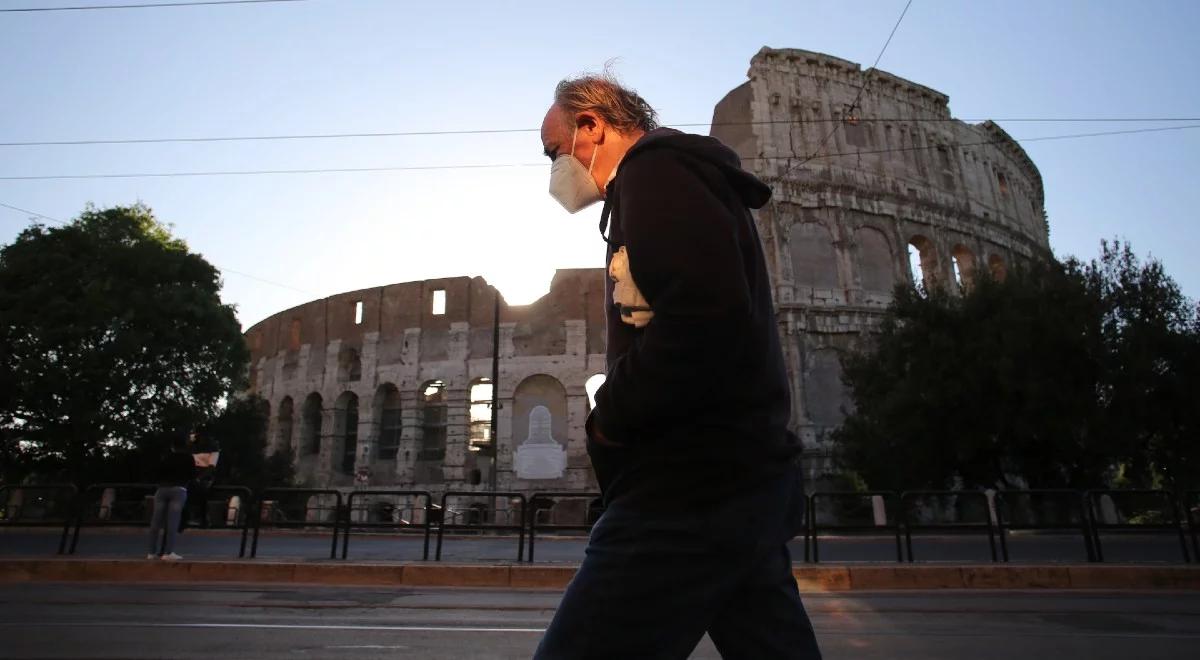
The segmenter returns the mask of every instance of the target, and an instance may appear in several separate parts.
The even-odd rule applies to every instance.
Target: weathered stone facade
[[[808,471],[815,477],[827,468],[828,434],[840,423],[848,400],[841,379],[840,353],[854,348],[877,325],[896,282],[911,281],[910,247],[926,287],[968,284],[981,267],[1001,277],[1010,264],[1049,252],[1041,176],[1023,149],[995,123],[968,124],[950,117],[947,95],[878,70],[864,72],[858,64],[806,50],[764,48],[752,58],[748,81],[733,90],[715,106],[712,134],[737,151],[745,167],[773,186],[773,200],[755,215],[771,272],[793,392],[793,426],[805,441]]]
[[[863,72],[857,64],[815,52],[763,49],[752,59],[748,82],[731,91],[716,107],[712,134],[736,150],[746,167],[773,186],[773,201],[755,214],[767,257],[793,391],[793,427],[805,441],[809,473],[816,478],[827,468],[828,435],[842,420],[847,400],[841,377],[840,354],[855,347],[879,323],[895,283],[911,281],[910,248],[926,286],[968,284],[980,268],[1001,276],[1010,264],[1049,252],[1040,174],[1020,146],[991,121],[973,126],[951,118],[944,94],[879,71]],[[341,294],[278,313],[245,332],[252,351],[251,389],[271,403],[270,441],[295,450],[301,478],[317,486],[350,487],[357,472],[372,487],[409,487],[436,491],[486,488],[491,460],[472,449],[471,436],[489,433],[472,415],[471,389],[491,376],[495,290],[481,279],[455,278],[399,284]],[[548,295],[528,307],[501,304],[497,487],[502,490],[584,490],[596,488],[584,444],[589,402],[585,384],[604,370],[603,269],[559,270]]]
[[[495,290],[482,279],[464,277],[398,284],[340,294],[283,311],[251,327],[246,333],[252,356],[250,388],[270,403],[269,445],[273,449],[290,445],[296,454],[299,479],[311,485],[346,488],[354,484],[356,475],[372,487],[412,487],[437,491],[484,488],[491,483],[488,452],[471,450],[473,428],[485,440],[490,429],[490,391],[471,402],[472,387],[491,380]],[[558,270],[548,294],[529,306],[509,306],[500,300],[498,450],[497,487],[502,490],[586,490],[596,488],[584,444],[584,422],[590,406],[585,385],[590,377],[604,373],[603,269]],[[567,454],[561,478],[524,479],[514,468],[514,456],[524,441],[532,439],[532,448],[546,450],[550,438]]]

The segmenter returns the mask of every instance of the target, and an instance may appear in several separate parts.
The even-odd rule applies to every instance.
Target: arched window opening
[[[302,413],[301,453],[307,455],[319,454],[321,449],[322,419],[322,397],[316,393],[311,393],[305,400]]]
[[[833,427],[841,424],[845,416],[846,386],[843,381],[841,360],[837,350],[830,348],[820,348],[809,355],[804,383],[806,414],[811,422],[819,426]]]
[[[991,276],[995,281],[1003,282],[1006,276],[1007,272],[1006,264],[1001,256],[994,254],[989,256],[988,265]]]
[[[938,262],[937,255],[932,242],[926,237],[918,235],[910,239],[908,247],[910,270],[913,284],[920,291],[925,291],[937,284],[937,272]]]
[[[952,262],[956,284],[963,289],[968,289],[973,285],[975,277],[975,258],[970,249],[963,245],[957,245],[954,249],[952,255]]]
[[[380,417],[378,421],[379,437],[377,448],[377,456],[379,460],[395,460],[399,449],[402,429],[401,420],[400,394],[396,386],[390,383],[386,383],[379,388],[376,399]]]
[[[281,401],[278,408],[277,419],[277,432],[274,447],[276,452],[285,450],[291,447],[292,442],[293,422],[293,399],[289,396],[285,396]]]
[[[796,285],[820,289],[834,290],[839,288],[837,258],[832,235],[828,229],[816,222],[806,222],[793,225],[790,230],[789,239],[793,279]]]
[[[482,378],[472,384],[469,391],[469,450],[475,452],[489,450],[493,445],[492,422],[492,407],[493,387],[490,378]]]
[[[892,249],[885,236],[878,230],[864,226],[855,232],[858,256],[858,270],[861,287],[866,292],[878,294],[891,294],[895,284],[894,265]]]
[[[335,406],[335,431],[341,446],[340,473],[348,475],[353,475],[357,457],[358,441],[358,397],[351,392],[345,392],[339,398]]]
[[[418,460],[425,461],[440,461],[444,459],[445,455],[447,427],[447,407],[445,397],[445,382],[436,380],[428,383],[422,387],[420,396],[422,409],[422,437],[420,449],[418,453]]]
[[[588,408],[589,412],[595,408],[595,399],[598,389],[602,386],[606,379],[606,374],[594,374],[585,381],[585,390],[587,394],[589,406]]]

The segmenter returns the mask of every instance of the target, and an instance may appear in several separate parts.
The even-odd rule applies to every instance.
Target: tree
[[[1188,402],[1200,380],[1196,312],[1156,261],[1141,266],[1127,245],[1103,243],[1099,261],[1038,262],[1013,272],[1001,282],[984,277],[959,294],[936,289],[925,294],[901,286],[870,351],[847,356],[844,362],[845,381],[851,390],[855,408],[835,435],[840,465],[861,475],[873,487],[896,489],[970,487],[1090,488],[1108,484],[1118,469],[1134,484],[1195,480],[1200,467],[1195,404]]]
[[[180,432],[213,414],[220,399],[241,387],[249,357],[232,306],[221,304],[219,271],[157,221],[149,208],[139,204],[100,210],[90,206],[66,227],[30,226],[0,252],[0,371],[9,375],[5,395],[0,396],[0,429],[19,440],[21,461],[42,471],[58,470],[75,483],[87,483],[104,470],[106,460],[135,451],[141,441]]]
[[[220,414],[201,427],[200,434],[204,441],[220,443],[220,454],[216,474],[216,484],[247,486],[256,491],[266,487],[291,486],[294,478],[293,456],[290,447],[266,456],[268,418],[266,401],[255,395],[230,400]]]
[[[1196,389],[1200,382],[1200,314],[1155,259],[1142,264],[1127,243],[1103,241],[1101,257],[1086,268],[1089,283],[1104,301],[1102,321],[1106,340],[1105,371],[1107,376],[1101,394],[1107,431],[1127,440],[1121,458],[1126,468],[1124,474],[1132,484],[1147,487],[1200,487],[1200,414],[1196,406]]]

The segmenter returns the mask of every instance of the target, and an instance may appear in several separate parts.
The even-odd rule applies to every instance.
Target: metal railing
[[[901,543],[901,520],[899,514],[899,496],[893,491],[869,491],[859,492],[829,491],[814,493],[810,496],[807,517],[808,534],[805,540],[805,560],[809,557],[809,543],[811,538],[812,558],[813,563],[820,563],[819,538],[822,531],[846,533],[889,532],[894,535],[897,562],[903,562],[903,553]],[[820,505],[827,501],[831,507],[823,509]],[[849,519],[853,522],[842,522]]]
[[[1183,494],[1182,503],[1184,509],[1185,515],[1188,525],[1193,547],[1193,555],[1199,563],[1200,561],[1200,491],[1188,491]]]
[[[1141,533],[1161,533],[1172,532],[1178,535],[1182,555],[1185,563],[1191,561],[1182,522],[1174,495],[1166,490],[1141,489],[1137,490],[1086,490],[1087,510],[1096,560],[1103,562],[1104,558],[1101,532],[1118,531]],[[1105,496],[1112,507],[1105,507]]]
[[[253,516],[253,535],[250,557],[256,558],[261,528],[312,528],[333,530],[330,553],[330,559],[336,559],[338,535],[341,524],[342,506],[342,496],[340,491],[333,489],[269,488],[263,490],[257,502],[256,515]],[[333,497],[334,506],[322,506],[322,499]],[[296,506],[295,498],[303,498],[303,504]],[[314,497],[319,498],[314,506],[311,501]]]
[[[517,559],[518,563],[523,560],[526,525],[525,521],[527,506],[525,495],[518,492],[496,491],[447,491],[442,495],[440,510],[441,520],[438,526],[435,560],[441,561],[444,535],[445,531],[510,531],[517,532],[519,536]],[[450,498],[485,498],[492,502],[491,506],[477,502],[466,509],[452,509],[447,506]],[[494,504],[497,498],[508,498],[510,504],[519,503],[520,507],[519,514],[514,517],[510,508],[502,512]],[[507,518],[516,523],[495,522],[501,518],[501,513],[505,513]],[[486,522],[489,518],[493,522]]]
[[[76,553],[82,527],[123,526],[149,527],[153,510],[153,496],[158,488],[158,484],[142,483],[98,483],[87,487],[79,497],[73,532],[68,554]],[[111,490],[113,494],[112,500],[105,501],[104,493]],[[137,496],[128,497],[130,490]]]
[[[44,484],[37,485],[0,486],[0,528],[9,527],[62,527],[57,554],[64,554],[77,505],[78,489],[73,484]]]
[[[841,532],[856,534],[884,533],[895,539],[897,561],[914,561],[913,533],[987,534],[993,561],[1009,561],[1009,533],[1021,530],[1067,531],[1082,538],[1088,561],[1104,562],[1101,535],[1145,532],[1177,536],[1184,562],[1200,556],[1200,491],[1172,492],[1160,490],[997,490],[993,503],[982,491],[917,491],[817,492],[809,496],[804,531],[806,560],[820,562],[822,537]],[[243,557],[253,528],[250,556],[255,558],[262,528],[332,530],[330,558],[337,558],[338,533],[343,533],[341,558],[348,557],[350,536],[354,531],[380,529],[423,535],[423,559],[429,559],[430,539],[437,528],[436,560],[440,560],[446,532],[513,532],[518,534],[517,561],[534,562],[537,535],[559,531],[590,531],[598,514],[594,507],[554,514],[544,505],[562,500],[594,500],[596,492],[534,492],[526,499],[525,493],[504,491],[447,491],[437,500],[429,491],[380,489],[356,491],[347,496],[337,489],[272,488],[261,491],[261,498],[244,486],[211,487],[207,501],[225,501],[221,524],[242,531],[238,557]],[[0,486],[0,527],[62,527],[58,553],[75,554],[83,527],[118,526],[146,527],[150,522],[156,483],[99,483],[78,492],[71,485]],[[406,498],[411,504],[396,501],[390,508],[379,503],[381,498]],[[526,532],[529,536],[528,557],[524,549]],[[236,494],[238,504],[228,504]]]
[[[433,512],[432,495],[428,491],[380,490],[357,490],[351,493],[347,499],[343,533],[341,559],[347,559],[350,538],[352,529],[390,529],[400,532],[406,529],[419,528],[423,530],[423,560],[428,560],[433,520]],[[391,520],[370,520],[372,502],[368,499],[380,497],[398,497],[416,500],[424,499],[424,505],[420,507],[380,507],[379,512],[380,517],[387,517]],[[356,511],[361,511],[366,514],[366,520],[357,521],[353,518]],[[367,500],[360,508],[355,508],[356,500]],[[421,521],[415,521],[417,511],[421,512]],[[404,511],[409,511],[409,517],[404,516]],[[376,499],[375,504],[385,503]]]
[[[986,532],[993,562],[997,562],[996,533],[987,494],[981,491],[910,491],[900,494],[901,507],[908,559],[911,564],[915,559],[912,546],[912,535],[914,531],[935,531],[945,533],[963,533]],[[928,505],[929,499],[937,503],[933,506]],[[952,511],[952,516],[943,515]]]
[[[1009,561],[1010,553],[1007,536],[1012,530],[1049,531],[1069,530],[1079,533],[1084,544],[1086,558],[1090,562],[1096,561],[1083,495],[1080,491],[1053,489],[1016,490],[995,491],[994,507],[1004,561]]]
[[[533,563],[534,557],[536,535],[538,531],[590,531],[601,513],[603,508],[593,506],[601,495],[597,492],[535,492],[529,499],[529,514],[528,527],[529,531],[528,562]],[[584,522],[577,524],[564,524],[555,522],[539,523],[539,519],[543,511],[552,516],[557,501],[564,499],[582,499],[587,500],[583,508]],[[539,502],[550,502],[552,506],[543,508],[539,506]]]

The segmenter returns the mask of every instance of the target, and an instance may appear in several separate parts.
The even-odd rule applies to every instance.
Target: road
[[[1106,561],[1127,562],[1183,562],[1178,537],[1168,533],[1152,535],[1108,534],[1102,539]],[[1087,560],[1081,535],[1015,533],[1008,538],[1012,562],[1083,562]],[[919,561],[987,562],[991,557],[986,534],[950,536],[914,535],[914,554]],[[84,557],[137,557],[146,553],[147,530],[135,528],[84,528],[81,533],[76,555]],[[422,535],[353,534],[347,558],[359,561],[420,561],[424,552]],[[257,555],[264,558],[314,559],[329,558],[332,534],[271,530],[262,532]],[[854,537],[823,535],[819,545],[822,562],[896,561],[895,538],[884,536]],[[446,536],[442,559],[457,562],[507,562],[517,560],[518,538],[510,537]],[[200,559],[237,558],[241,535],[233,530],[192,530],[181,535],[177,551],[186,557]],[[25,557],[52,556],[57,551],[60,530],[50,529],[14,528],[0,530],[0,557]],[[587,540],[582,537],[538,537],[535,557],[539,563],[580,563]],[[791,542],[795,562],[805,557],[802,538]],[[430,559],[434,557],[435,541],[430,540]]]
[[[529,658],[560,597],[551,591],[227,586],[0,584],[0,658],[185,658],[221,659],[344,658],[500,659]],[[876,660],[899,658],[996,660],[1016,658],[1087,658],[1091,660],[1149,660],[1193,658],[1200,639],[1200,594],[1177,592],[969,592],[941,591],[807,595],[806,600],[827,660]],[[691,656],[700,660],[720,657],[706,638]]]

